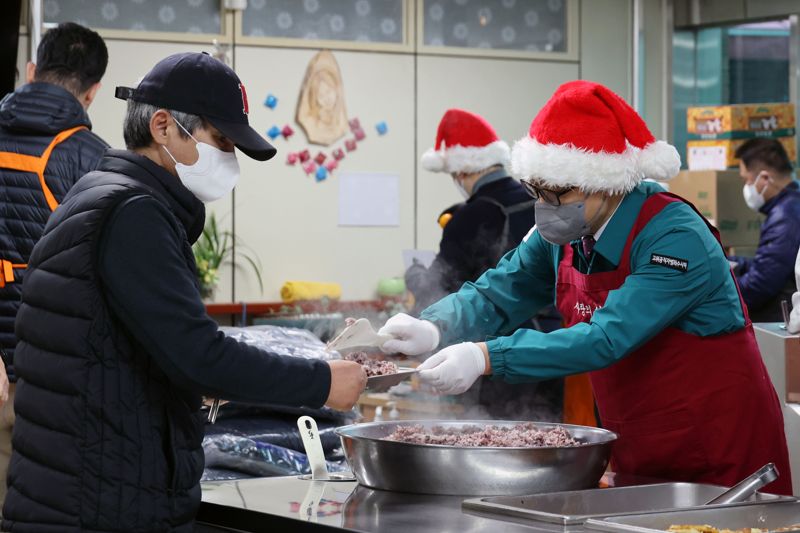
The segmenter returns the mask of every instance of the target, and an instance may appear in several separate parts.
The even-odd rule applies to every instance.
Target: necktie
[[[593,236],[589,235],[585,235],[587,236],[583,236],[581,240],[585,258],[588,259],[590,258],[594,247],[596,242]]]

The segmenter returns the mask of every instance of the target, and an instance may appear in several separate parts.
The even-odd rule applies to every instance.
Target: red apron
[[[732,485],[771,461],[779,469],[780,477],[764,489],[769,492],[791,495],[791,478],[781,406],[762,360],[745,305],[739,297],[747,326],[736,332],[710,337],[700,337],[669,327],[613,366],[590,373],[591,382],[603,426],[619,434],[612,453],[612,467],[618,472],[672,480]],[[591,319],[590,309],[602,308],[610,291],[621,287],[630,272],[630,252],[633,241],[650,220],[671,202],[684,200],[661,192],[646,200],[629,235],[617,269],[609,272],[583,274],[573,267],[573,248],[567,244],[558,269],[557,305],[568,327]],[[718,232],[709,226],[718,241]]]

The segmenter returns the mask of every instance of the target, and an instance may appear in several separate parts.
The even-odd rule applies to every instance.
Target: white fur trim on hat
[[[679,173],[681,164],[680,156],[675,147],[663,141],[655,141],[644,148],[641,152],[639,159],[639,167],[644,177],[652,179],[664,181],[672,179]]]
[[[443,154],[441,151],[437,151],[432,148],[429,149],[422,155],[421,160],[422,166],[427,170],[435,172],[443,172],[445,167],[445,162]]]
[[[541,144],[528,135],[515,143],[512,151],[511,172],[517,179],[533,178],[545,185],[559,188],[568,187],[578,187],[586,193],[605,192],[616,194],[629,192],[645,178],[668,179],[676,175],[681,164],[676,149],[662,141],[653,142],[643,150],[626,143],[626,149],[623,153],[594,152],[579,148],[573,145]]]
[[[421,159],[422,165],[425,169],[436,172],[446,172],[450,173],[465,172],[477,172],[495,165],[509,166],[510,158],[510,150],[508,144],[503,141],[499,140],[482,147],[466,147],[459,145],[447,147],[443,150],[437,151],[430,149],[424,153]]]

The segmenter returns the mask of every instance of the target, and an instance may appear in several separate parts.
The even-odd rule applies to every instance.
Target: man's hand
[[[365,387],[367,378],[366,373],[361,365],[352,361],[334,360],[328,362],[331,374],[331,382],[329,396],[325,403],[326,406],[339,411],[346,411],[350,409],[354,406]]]
[[[439,345],[440,337],[438,328],[431,321],[420,320],[403,313],[399,313],[389,319],[377,333],[391,336],[395,338],[385,342],[380,348],[386,353],[400,353],[408,355],[419,355],[427,353],[435,349]]]
[[[477,343],[465,342],[450,346],[438,352],[424,362],[418,368],[420,381],[429,385],[437,392],[444,394],[461,394],[471,387],[474,382],[487,371],[487,355]]]

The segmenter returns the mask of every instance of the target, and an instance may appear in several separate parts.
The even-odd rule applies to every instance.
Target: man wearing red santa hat
[[[511,177],[506,169],[510,164],[510,148],[483,117],[463,109],[448,109],[438,125],[434,148],[427,150],[421,158],[422,167],[429,171],[449,174],[465,201],[449,208],[438,220],[443,229],[438,254],[429,268],[415,262],[405,273],[406,286],[416,299],[413,315],[450,293],[457,291],[465,282],[474,281],[484,272],[493,267],[504,254],[518,245],[534,224],[534,201],[519,181]],[[484,379],[470,389],[461,402],[468,408],[477,402],[483,410],[470,416],[479,416],[485,413],[495,418],[507,419],[532,418],[550,421],[561,421],[563,380],[547,380],[537,383],[511,384]],[[550,308],[548,313],[538,317],[535,323],[549,325],[552,330],[560,324],[557,314]],[[526,321],[526,327],[532,327],[531,321]]]
[[[528,135],[516,143],[512,152],[512,170],[536,199],[536,226],[518,248],[505,255],[494,269],[423,311],[418,320],[401,314],[394,317],[380,330],[397,338],[384,344],[384,350],[420,354],[441,349],[420,366],[419,378],[444,394],[459,394],[485,373],[516,383],[589,371],[602,424],[620,436],[612,451],[612,467],[618,472],[682,481],[734,484],[766,463],[774,462],[781,476],[764,490],[791,495],[791,477],[781,407],[760,355],[747,312],[716,232],[692,206],[645,178],[667,180],[677,174],[681,162],[675,148],[654,138],[641,118],[625,101],[600,84],[577,80],[561,86],[533,120]],[[522,329],[508,335],[515,325],[554,300],[568,326],[550,333]]]

